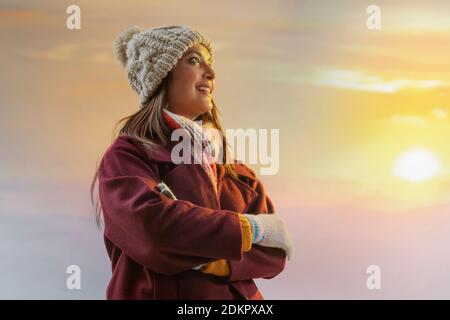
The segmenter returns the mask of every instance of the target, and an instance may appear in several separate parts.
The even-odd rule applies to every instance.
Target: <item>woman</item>
[[[286,255],[291,256],[291,241],[284,222],[274,212],[273,205],[253,171],[243,164],[228,161],[226,148],[220,151],[221,158],[217,161],[217,151],[196,120],[223,133],[213,99],[215,74],[212,68],[212,48],[210,42],[198,32],[184,26],[164,26],[143,31],[137,27],[131,27],[121,33],[114,42],[114,51],[117,58],[127,70],[129,82],[140,98],[140,110],[127,118],[118,136],[104,154],[93,181],[91,193],[98,177],[101,208],[97,213],[98,223],[102,210],[104,222],[104,240],[112,265],[112,276],[107,289],[107,299],[264,299],[252,279],[259,278],[272,279],[284,269]],[[178,142],[170,138],[176,130],[184,132],[192,141],[200,139],[203,153],[182,154],[197,162],[180,163],[174,160],[172,151]],[[164,182],[170,192],[161,193],[160,182]],[[223,136],[223,146],[227,142]]]

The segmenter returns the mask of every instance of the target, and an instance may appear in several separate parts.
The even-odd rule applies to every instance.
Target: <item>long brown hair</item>
[[[119,120],[114,127],[112,139],[124,135],[131,136],[137,139],[147,147],[152,148],[162,145],[164,146],[168,144],[170,131],[162,115],[163,109],[167,108],[167,87],[171,77],[172,72],[169,72],[157,89],[148,102],[142,105],[141,109],[133,114]],[[227,174],[233,178],[237,178],[233,163],[230,163],[229,158],[228,146],[225,134],[219,118],[219,111],[213,99],[211,112],[207,112],[194,119],[199,120],[206,124],[210,124],[221,133],[223,147],[221,148],[223,152],[222,155],[223,159],[221,159]],[[99,198],[99,193],[95,194],[95,187],[98,182],[98,163],[95,172],[90,189],[91,202],[95,210],[95,215],[97,226],[101,227],[102,210]],[[118,126],[124,122],[120,129],[119,133],[116,132]]]

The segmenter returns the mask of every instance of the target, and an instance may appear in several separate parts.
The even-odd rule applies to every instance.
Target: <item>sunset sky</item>
[[[0,264],[0,298],[103,298],[110,268],[100,233],[96,228],[89,200],[89,185],[97,163],[112,140],[112,131],[116,121],[138,110],[138,100],[128,83],[125,70],[113,59],[112,42],[119,32],[131,25],[150,28],[166,24],[186,24],[210,38],[214,48],[216,80],[215,99],[226,128],[280,129],[280,170],[276,176],[260,176],[277,210],[287,221],[295,242],[294,258],[282,274],[271,280],[257,280],[265,297],[270,299],[349,298],[450,298],[450,248],[450,58],[450,1],[376,1],[381,10],[381,30],[368,30],[366,9],[372,1],[210,1],[206,6],[204,1],[76,1],[81,9],[81,30],[66,29],[67,7],[73,2],[59,1],[29,1],[21,3],[5,0],[0,3],[1,68],[0,79],[1,200],[0,213],[0,255],[8,262]],[[85,287],[79,292],[65,290],[65,268],[70,264],[79,264],[83,271]],[[373,264],[381,267],[383,290],[371,291],[366,288],[366,268]]]

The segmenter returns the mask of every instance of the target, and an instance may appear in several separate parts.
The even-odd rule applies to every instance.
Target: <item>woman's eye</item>
[[[194,59],[199,62],[199,59],[196,57],[194,57],[190,59],[190,61],[194,61],[192,60]]]
[[[198,63],[200,63],[200,59],[197,57],[191,57],[193,58],[189,59],[189,62],[196,61]],[[212,64],[208,64],[209,67],[212,68]]]

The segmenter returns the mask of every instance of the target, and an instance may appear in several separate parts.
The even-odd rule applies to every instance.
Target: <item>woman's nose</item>
[[[209,66],[207,66],[206,69],[205,73],[208,80],[212,80],[215,79],[215,73],[213,69]]]

